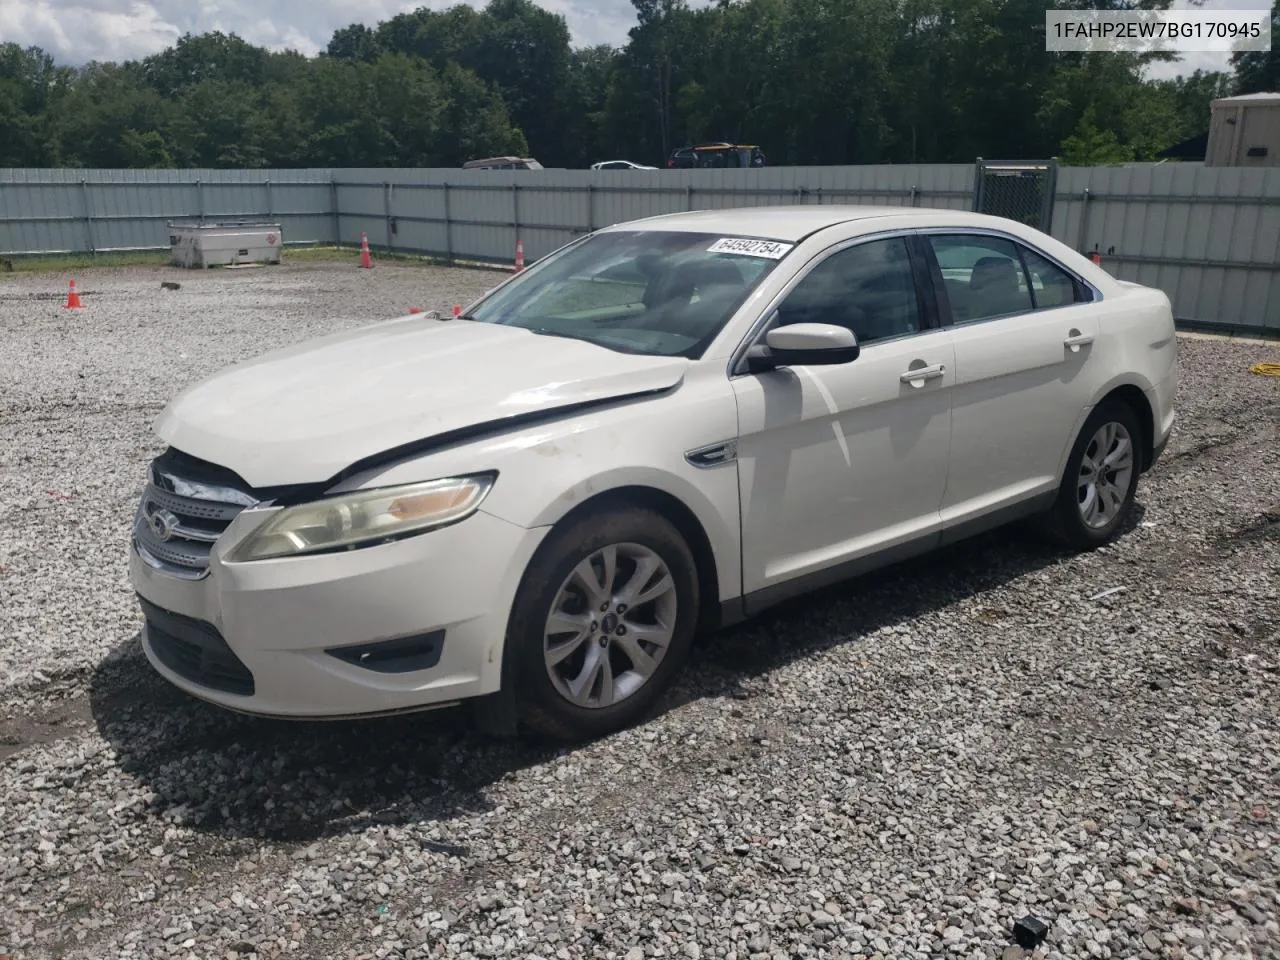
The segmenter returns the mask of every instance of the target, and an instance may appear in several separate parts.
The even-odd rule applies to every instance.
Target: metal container
[[[203,268],[255,263],[280,263],[282,258],[283,237],[279,223],[249,222],[226,223],[172,223],[168,225],[172,264],[188,268]]]
[[[1217,99],[1211,103],[1211,122],[1205,161],[1205,166],[1256,167],[1280,167],[1280,93],[1270,92]]]

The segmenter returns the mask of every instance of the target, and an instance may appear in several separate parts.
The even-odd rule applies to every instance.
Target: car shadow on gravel
[[[109,654],[96,668],[90,687],[90,708],[98,731],[114,748],[119,766],[147,789],[147,802],[153,813],[223,837],[302,842],[382,824],[436,823],[488,808],[484,788],[517,771],[546,761],[567,750],[528,742],[490,740],[473,728],[467,713],[459,708],[362,721],[274,721],[237,715],[186,696],[149,668],[136,637]],[[646,722],[660,722],[661,715],[703,698],[751,699],[759,679],[778,667],[840,644],[875,641],[870,636],[884,627],[908,627],[914,618],[975,596],[1062,560],[1066,556],[1018,527],[1011,527],[786,603],[745,624],[700,639],[678,683]],[[466,856],[466,847],[423,842],[442,853]],[[1138,506],[1130,522],[1136,526],[1143,513]]]

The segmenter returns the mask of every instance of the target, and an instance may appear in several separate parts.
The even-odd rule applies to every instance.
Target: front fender
[[[719,376],[691,377],[673,393],[624,403],[416,457],[348,479],[341,489],[389,485],[490,470],[498,471],[497,481],[480,510],[525,528],[551,527],[575,508],[597,496],[628,487],[647,487],[680,501],[700,523],[715,556],[721,600],[741,595],[739,489],[736,463],[731,460],[711,466],[694,466],[684,455],[689,451],[737,438],[737,407],[730,387],[720,369]]]
[[[507,510],[495,511],[486,504],[486,509],[502,519],[529,527],[554,526],[572,510],[603,495],[622,490],[640,488],[668,495],[687,507],[702,527],[716,560],[719,593],[722,601],[738,596],[741,591],[740,540],[738,534],[738,481],[736,464],[728,463],[703,471],[706,475],[692,479],[659,468],[642,466],[619,466],[584,476],[565,487],[549,486],[514,514]],[[530,519],[517,519],[523,515]]]

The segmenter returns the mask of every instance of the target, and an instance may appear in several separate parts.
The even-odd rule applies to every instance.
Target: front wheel
[[[1099,405],[1087,420],[1071,452],[1056,502],[1045,518],[1049,532],[1070,547],[1082,550],[1093,549],[1115,540],[1127,520],[1132,508],[1140,472],[1141,427],[1131,407],[1114,399]]]
[[[553,533],[533,560],[517,595],[508,629],[506,682],[513,683],[520,720],[539,733],[563,740],[591,739],[621,729],[639,720],[668,688],[689,650],[698,617],[698,579],[694,557],[682,535],[666,518],[645,508],[625,508],[586,516]]]

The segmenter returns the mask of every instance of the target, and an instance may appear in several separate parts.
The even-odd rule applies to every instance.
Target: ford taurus
[[[1013,221],[956,211],[814,205],[682,213],[615,225],[577,239],[502,282],[457,317],[419,313],[289,347],[234,366],[178,394],[155,422],[166,451],[152,463],[131,534],[130,576],[146,619],[141,642],[153,668],[184,691],[240,712],[294,718],[360,717],[468,702],[484,725],[574,739],[595,737],[637,722],[672,683],[696,635],[752,616],[780,600],[1026,517],[1075,549],[1094,549],[1122,533],[1140,479],[1163,450],[1174,420],[1176,334],[1166,294],[1116,279],[1062,243]]]

